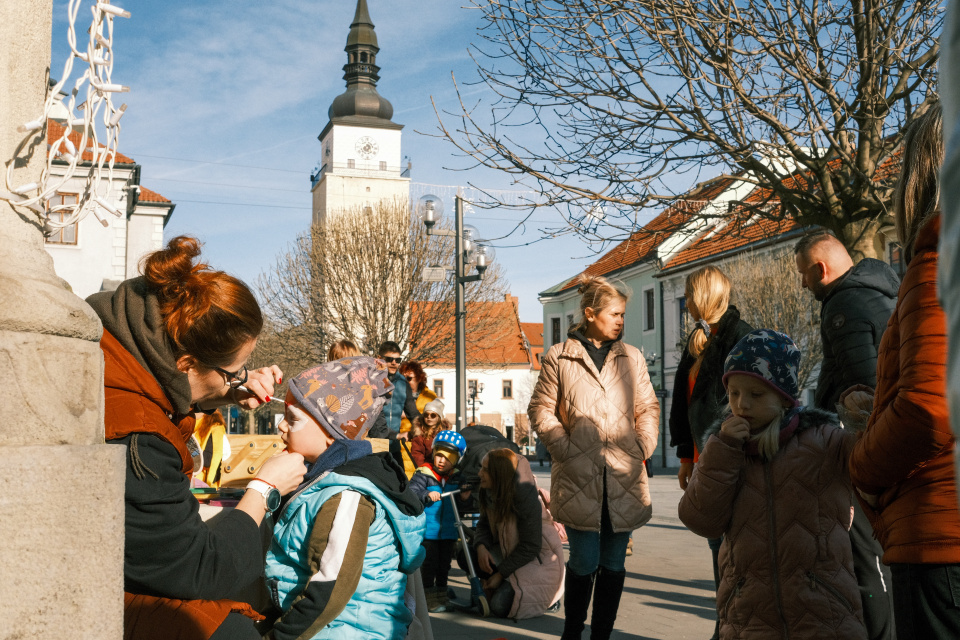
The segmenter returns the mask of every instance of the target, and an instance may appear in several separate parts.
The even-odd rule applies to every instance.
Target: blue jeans
[[[625,563],[626,551],[631,532],[627,531],[616,533],[612,531],[605,498],[602,505],[601,524],[601,531],[582,531],[567,527],[566,531],[569,543],[569,550],[568,570],[580,576],[592,575],[600,567],[613,572],[625,572]]]

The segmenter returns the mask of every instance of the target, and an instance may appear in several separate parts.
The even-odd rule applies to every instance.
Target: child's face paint
[[[727,388],[730,407],[733,414],[746,420],[750,426],[751,433],[755,433],[764,429],[786,408],[790,406],[784,398],[769,385],[752,376],[734,374],[729,377]]]
[[[302,454],[306,460],[313,462],[323,453],[332,442],[332,438],[325,431],[296,401],[291,392],[287,393],[284,417],[277,427],[279,433],[288,451]]]

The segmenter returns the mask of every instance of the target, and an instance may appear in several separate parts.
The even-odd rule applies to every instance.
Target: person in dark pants
[[[899,640],[960,638],[960,513],[957,508],[957,485],[953,466],[956,442],[950,428],[947,401],[947,331],[945,314],[938,301],[937,274],[940,209],[938,171],[943,158],[940,106],[935,103],[906,132],[903,143],[903,168],[892,200],[897,233],[908,265],[898,295],[897,304],[880,346],[875,397],[857,388],[843,395],[844,408],[862,410],[872,404],[870,419],[850,458],[851,481],[883,549],[884,561],[891,566],[896,629]]]
[[[817,231],[802,238],[795,247],[795,258],[803,287],[811,291],[821,304],[821,333],[823,356],[815,397],[815,407],[836,413],[841,393],[857,384],[872,388],[876,385],[878,348],[896,302],[899,278],[885,262],[868,258],[855,265],[843,244],[828,231]],[[892,581],[889,568],[881,563],[882,550],[862,509],[856,504],[850,533],[854,562],[868,634],[870,640],[888,640],[896,637],[891,593]]]

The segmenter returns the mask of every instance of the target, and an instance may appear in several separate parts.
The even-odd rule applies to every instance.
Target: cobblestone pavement
[[[675,472],[666,471],[651,478],[651,490],[654,512],[651,522],[634,533],[634,554],[626,559],[627,577],[613,638],[625,640],[707,640],[713,632],[715,608],[710,552],[706,540],[689,532],[679,521],[676,508],[681,495]],[[431,614],[435,639],[494,640],[500,638],[512,640],[558,638],[561,634],[563,625],[563,608],[558,612],[530,620],[518,621],[484,618],[464,613]],[[470,592],[465,574],[454,564],[450,580],[460,599],[466,600]],[[533,468],[540,486],[549,487],[549,466],[540,467],[534,461]],[[589,637],[588,629],[583,635]]]

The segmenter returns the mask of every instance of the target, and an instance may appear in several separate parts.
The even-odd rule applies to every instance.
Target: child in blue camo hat
[[[720,638],[757,639],[775,637],[846,640],[867,638],[848,534],[852,519],[853,500],[847,463],[856,439],[855,433],[843,429],[834,414],[800,406],[798,372],[802,353],[788,336],[769,328],[750,332],[733,347],[725,362],[723,381],[728,394],[730,414],[715,423],[679,505],[679,517],[690,530],[707,538],[724,538],[719,552],[720,576],[717,598]]]
[[[280,614],[267,637],[276,640],[303,638],[377,638],[401,640],[414,615],[404,598],[407,579],[423,562],[422,543],[425,525],[422,504],[409,487],[404,471],[388,453],[373,454],[371,444],[362,438],[377,418],[392,387],[384,362],[367,357],[354,357],[328,362],[307,370],[290,379],[284,418],[277,427],[288,450],[302,454],[310,466],[302,484],[280,507],[266,564],[266,578],[273,605]]]

